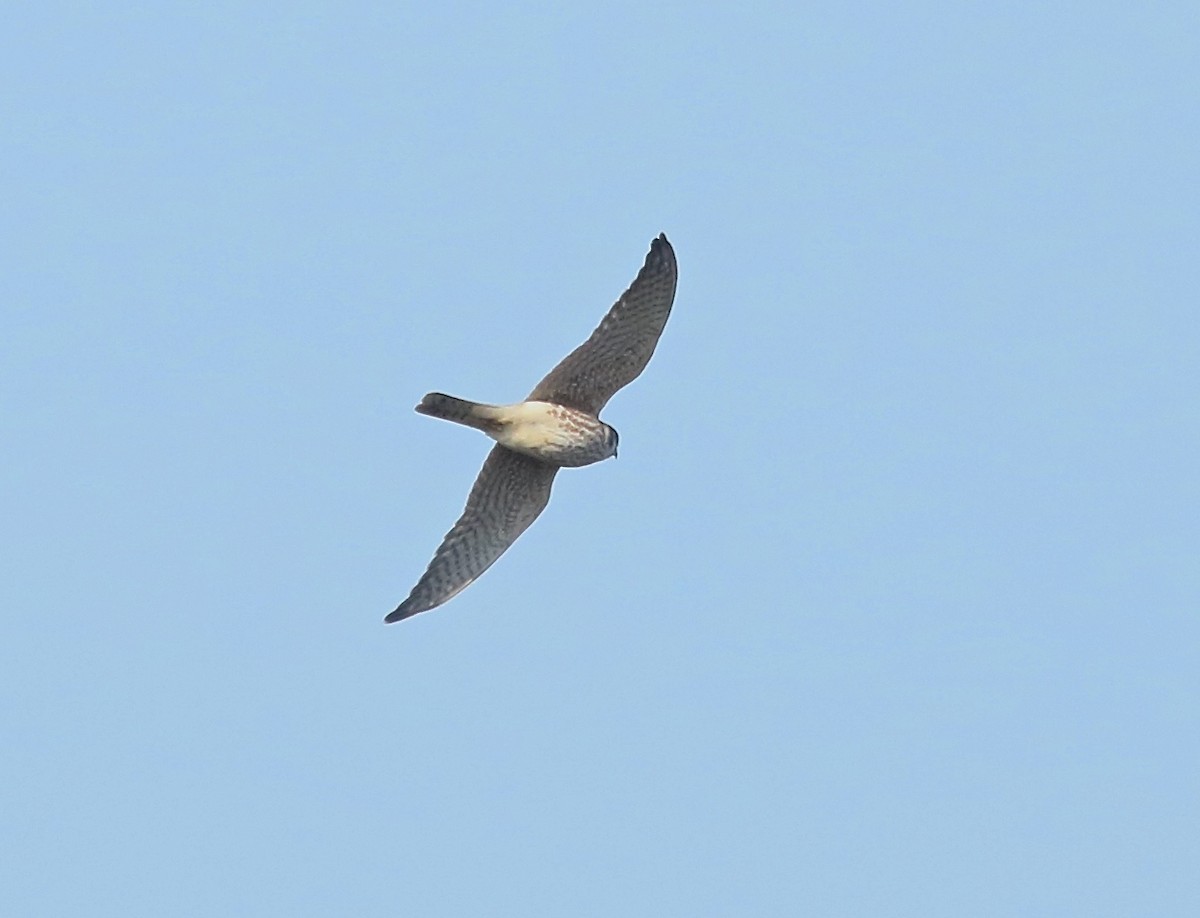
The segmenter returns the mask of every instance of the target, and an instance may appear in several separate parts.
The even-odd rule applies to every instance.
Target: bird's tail
[[[439,393],[428,393],[414,409],[419,413],[465,425],[487,432],[495,430],[498,425],[500,410],[495,406],[470,401]]]

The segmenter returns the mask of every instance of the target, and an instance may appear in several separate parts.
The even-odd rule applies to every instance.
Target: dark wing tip
[[[673,271],[675,263],[675,256],[673,248],[667,239],[664,233],[660,233],[651,243],[650,250],[646,258],[644,269],[658,269],[667,268]]]
[[[417,614],[425,610],[418,608],[409,608],[410,603],[406,600],[384,618],[384,624],[392,624]]]

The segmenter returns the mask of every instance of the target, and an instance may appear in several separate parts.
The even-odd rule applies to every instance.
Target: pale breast
[[[612,456],[605,425],[596,418],[582,411],[544,402],[524,402],[505,408],[502,427],[494,436],[497,441],[508,448],[555,465],[573,467],[587,465]]]

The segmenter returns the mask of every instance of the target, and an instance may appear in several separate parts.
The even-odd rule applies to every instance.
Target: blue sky
[[[621,915],[1120,916],[1200,914],[1200,409],[1200,107],[1200,14],[1194,4],[514,4],[21,4],[7,14],[1,59],[0,482],[4,633],[0,648],[0,911],[14,915]],[[479,435],[411,412],[429,389],[490,401],[516,400],[589,333],[663,231],[681,265],[675,309],[652,365],[604,413],[621,434],[621,459],[559,475],[550,509],[490,572],[446,607],[385,628],[459,510],[489,444]]]

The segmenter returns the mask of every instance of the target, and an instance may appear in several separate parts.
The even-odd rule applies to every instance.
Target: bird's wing
[[[384,619],[389,624],[442,605],[475,580],[502,555],[537,517],[547,504],[554,478],[558,468],[498,445],[492,449],[474,484],[461,517],[446,535],[425,572],[407,599]]]
[[[674,252],[664,234],[653,241],[642,268],[629,288],[615,303],[589,338],[556,366],[530,393],[529,400],[554,402],[596,414],[618,390],[633,380],[643,371],[654,351],[670,312],[676,288],[677,270]]]

